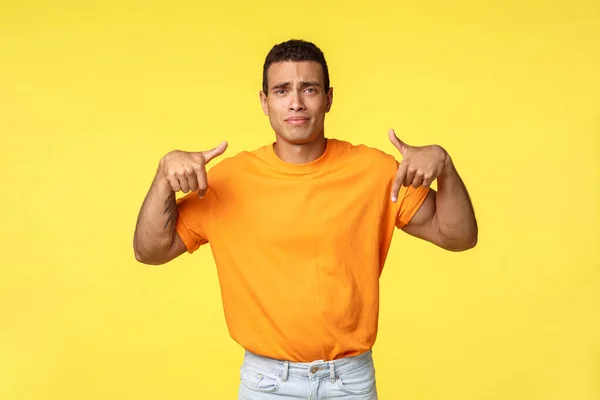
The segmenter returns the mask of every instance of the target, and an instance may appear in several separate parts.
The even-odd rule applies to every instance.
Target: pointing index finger
[[[392,185],[391,196],[391,201],[396,202],[398,198],[399,192],[404,181],[407,171],[407,167],[406,163],[402,162],[400,164]]]

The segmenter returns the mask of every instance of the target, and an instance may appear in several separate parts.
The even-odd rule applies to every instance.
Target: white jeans
[[[246,351],[240,373],[240,382],[238,400],[266,400],[289,399],[320,400],[338,399],[357,400],[378,400],[376,385],[375,372],[371,350],[354,357],[349,357],[327,362],[321,360],[308,363],[300,363],[277,360],[264,357]]]

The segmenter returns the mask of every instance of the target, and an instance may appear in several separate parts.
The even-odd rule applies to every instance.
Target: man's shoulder
[[[375,147],[360,143],[355,144],[348,141],[337,139],[329,139],[335,141],[338,147],[351,158],[355,161],[360,161],[372,166],[379,165],[385,168],[396,162],[396,160],[394,156],[386,152]]]
[[[221,159],[210,168],[210,172],[213,174],[230,171],[234,169],[238,170],[242,170],[256,162],[267,149],[268,145],[264,145],[253,150],[243,150],[227,157]]]

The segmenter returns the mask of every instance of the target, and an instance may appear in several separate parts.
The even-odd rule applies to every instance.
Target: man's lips
[[[309,118],[299,117],[293,117],[285,120],[286,122],[294,125],[298,125],[303,124],[309,121]]]

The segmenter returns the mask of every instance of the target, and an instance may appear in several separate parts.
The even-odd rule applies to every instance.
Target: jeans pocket
[[[276,373],[258,370],[245,364],[243,364],[240,371],[240,381],[244,386],[253,391],[265,393],[273,393],[279,388],[281,381],[281,377],[276,374]]]
[[[348,394],[353,395],[362,395],[370,393],[375,389],[376,385],[374,363],[370,362],[365,365],[357,369],[338,375],[336,381],[339,389]]]

